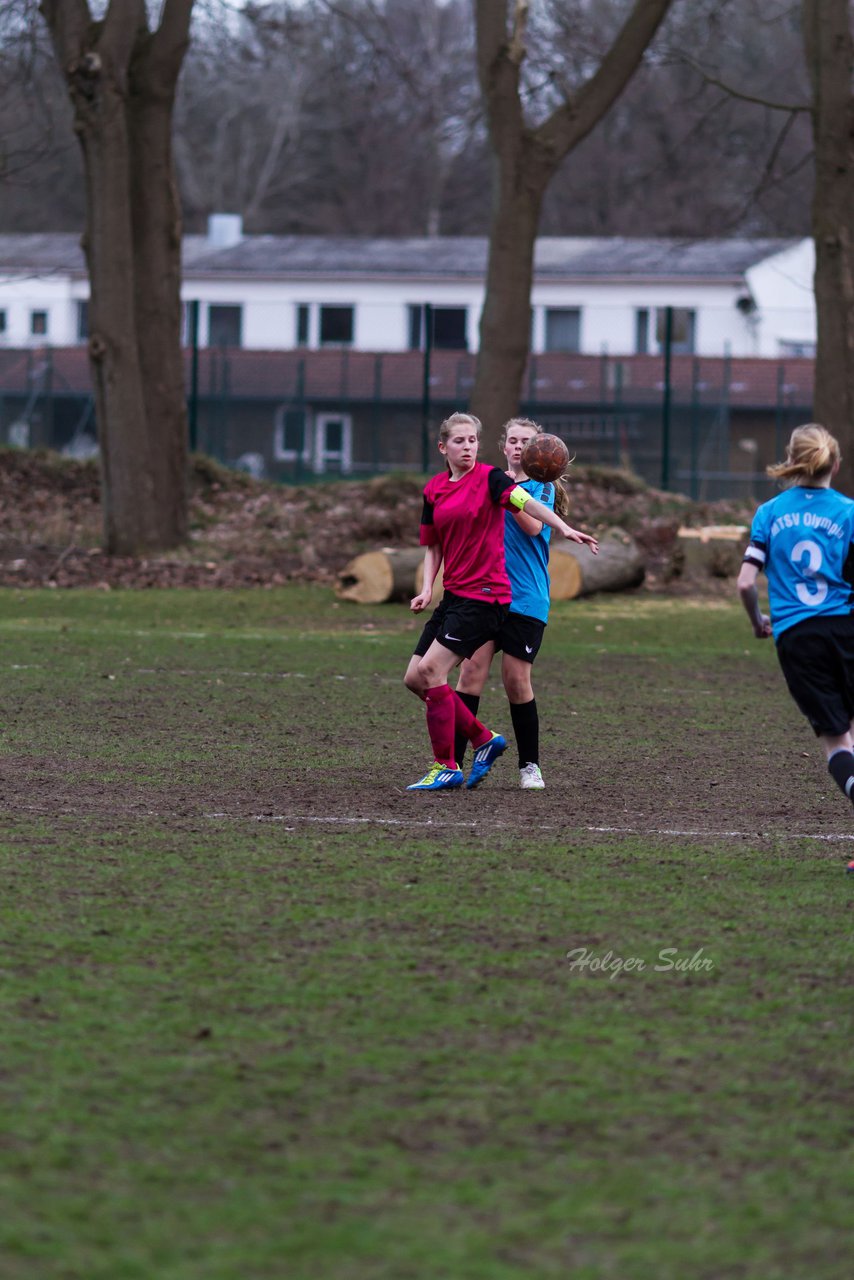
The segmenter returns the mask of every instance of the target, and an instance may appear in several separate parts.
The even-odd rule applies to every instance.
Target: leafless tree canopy
[[[471,0],[322,0],[237,6],[212,0],[198,9],[176,110],[175,153],[187,230],[201,230],[210,211],[242,212],[248,229],[257,233],[484,234],[489,226],[489,156],[476,73]],[[677,0],[659,37],[623,96],[557,174],[545,199],[540,231],[550,234],[797,234],[809,231],[812,151],[799,5],[777,0]],[[0,230],[79,229],[84,217],[79,150],[72,135],[69,105],[34,0],[10,0],[0,11]],[[528,120],[544,119],[596,66],[630,7],[626,0],[532,0],[523,81]]]

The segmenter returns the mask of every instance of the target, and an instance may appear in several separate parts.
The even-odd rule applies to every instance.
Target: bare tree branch
[[[699,75],[707,84],[720,89],[728,96],[748,103],[794,114],[805,113],[810,113],[812,109],[811,104],[784,103],[744,92],[707,71],[702,65],[687,56],[683,56],[682,61]]]
[[[724,230],[732,230],[740,225],[753,207],[757,205],[763,195],[782,179],[775,175],[776,164],[785,142],[796,120],[798,112],[791,111],[779,131],[761,172],[757,180],[743,202],[741,208],[730,217]]]
[[[621,93],[640,63],[649,44],[669,9],[671,0],[636,0],[632,10],[594,75],[580,88],[573,98],[549,117],[536,131],[537,141],[554,155],[560,158],[575,146],[590,132]]]
[[[529,0],[515,0],[512,29],[508,50],[508,59],[517,65],[521,65],[526,53],[525,37],[529,10]]]
[[[71,57],[71,52],[80,48],[83,42],[84,33],[93,20],[87,0],[41,0],[39,8],[49,29],[55,33],[54,38],[57,49],[61,50],[63,61],[67,63]],[[67,67],[63,66],[62,70],[66,73]]]

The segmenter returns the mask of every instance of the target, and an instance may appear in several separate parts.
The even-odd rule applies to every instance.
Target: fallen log
[[[728,577],[737,575],[741,564],[749,533],[747,526],[733,525],[729,526],[706,526],[699,528],[681,527],[678,531],[672,566],[676,572],[702,570],[715,577]]]
[[[587,547],[565,540],[553,532],[550,543],[551,549],[549,565],[551,584],[550,595],[553,600],[570,599],[600,591],[617,591],[641,585],[645,576],[645,563],[639,547],[629,534],[617,527],[605,532],[600,539],[598,555],[594,556]]]
[[[552,535],[549,567],[552,600],[570,599],[598,591],[616,591],[639,585],[643,581],[645,570],[642,554],[633,539],[622,529],[611,529],[603,535],[598,556],[593,556],[589,549]],[[421,591],[423,583],[424,548],[384,548],[354,557],[339,574],[335,593],[339,598],[363,604],[371,604],[409,600]],[[436,605],[443,595],[443,577],[441,567],[433,586],[432,605]]]
[[[335,590],[339,598],[365,604],[410,600],[420,589],[416,584],[417,576],[423,577],[424,548],[384,548],[376,551],[364,553],[351,560],[338,575],[338,583]]]

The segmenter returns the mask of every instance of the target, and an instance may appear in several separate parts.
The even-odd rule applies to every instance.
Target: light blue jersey
[[[851,553],[854,536],[854,502],[833,489],[795,485],[761,506],[754,517],[745,560],[764,569],[767,575],[772,628],[775,641],[787,629],[809,618],[850,614],[854,608],[854,558]]]
[[[546,624],[548,620],[550,601],[548,563],[551,528],[545,525],[536,537],[532,537],[521,530],[514,517],[508,511],[505,521],[505,563],[512,590],[511,612],[535,618]],[[528,479],[520,484],[534,499],[553,510],[555,499],[555,485]]]

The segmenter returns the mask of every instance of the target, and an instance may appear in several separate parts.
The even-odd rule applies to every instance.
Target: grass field
[[[734,605],[622,598],[558,606],[537,669],[547,792],[520,793],[511,751],[478,792],[437,796],[404,793],[429,761],[421,708],[399,682],[416,633],[404,607],[340,608],[323,589],[237,593],[5,592],[0,597],[4,775],[0,851],[0,1273],[4,1280],[727,1280],[841,1280],[851,1274],[852,1132],[852,880],[844,875],[854,824],[786,694],[770,646],[756,643]],[[488,723],[509,727],[503,696],[496,688],[483,701]]]

